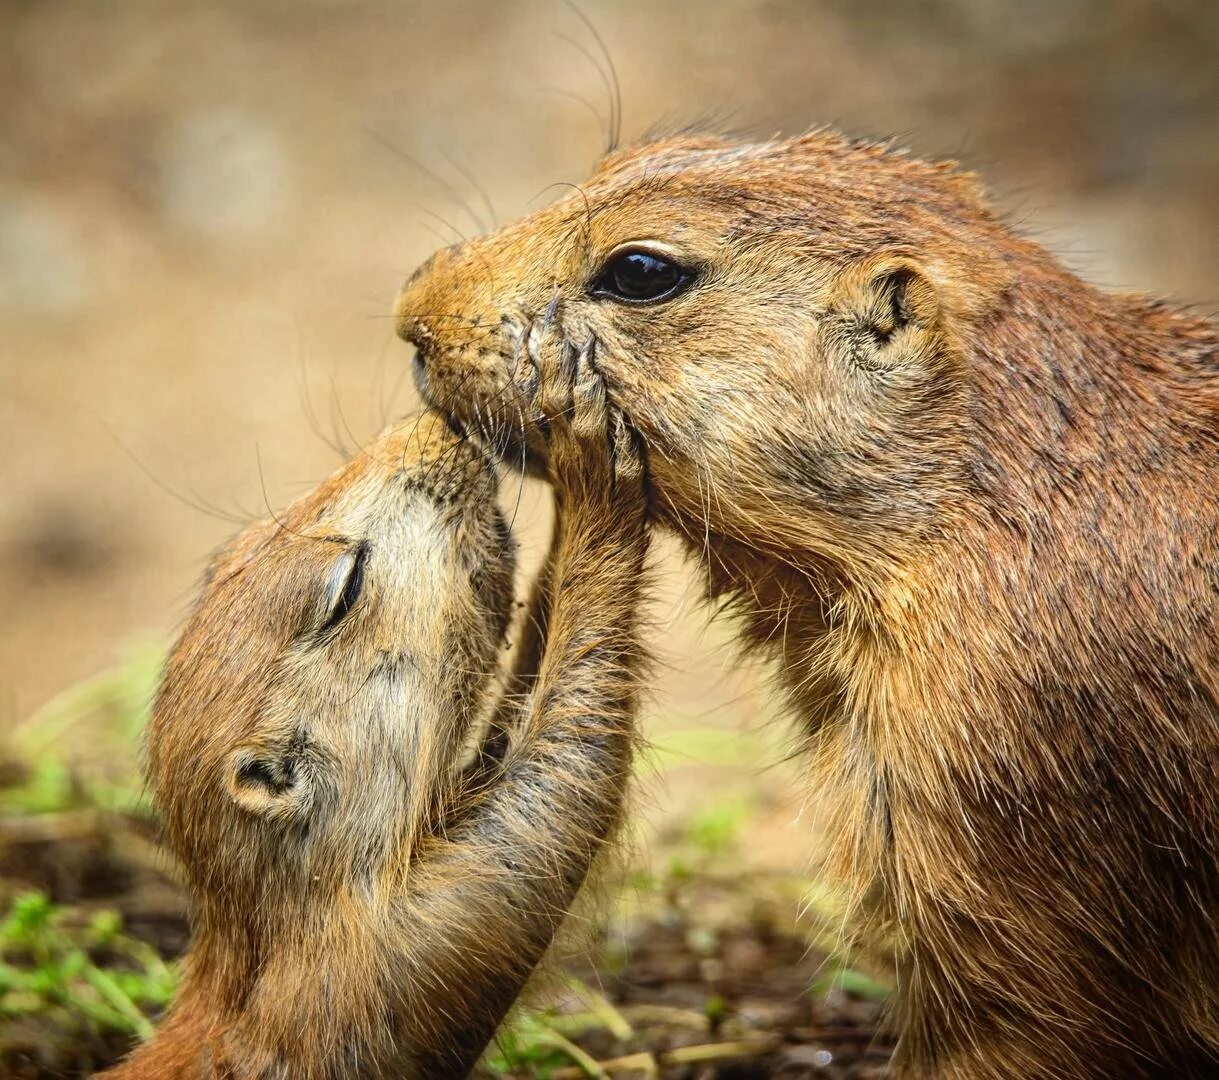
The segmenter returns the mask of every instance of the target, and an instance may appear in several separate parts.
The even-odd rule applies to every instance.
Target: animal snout
[[[422,352],[431,339],[432,335],[423,316],[424,310],[422,302],[426,294],[427,278],[432,260],[429,260],[408,279],[400,292],[396,302],[394,311],[397,333],[402,339],[415,346]]]
[[[451,268],[461,260],[465,244],[458,244],[436,252],[415,270],[403,285],[395,304],[394,315],[399,336],[419,349],[421,356],[436,337],[435,324],[444,317],[442,313],[447,310],[443,297]]]

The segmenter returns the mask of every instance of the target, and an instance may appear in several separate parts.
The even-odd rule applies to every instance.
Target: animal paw
[[[522,352],[531,371],[522,372],[527,382],[517,382],[519,389],[533,383],[532,406],[534,425],[546,447],[550,479],[558,492],[591,496],[628,496],[642,491],[645,470],[640,440],[619,409],[609,402],[603,377],[596,364],[596,338],[589,334],[580,345],[535,323],[526,334]]]

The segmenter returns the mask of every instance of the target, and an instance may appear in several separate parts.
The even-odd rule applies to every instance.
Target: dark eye
[[[369,547],[368,543],[362,543],[353,550],[346,552],[337,560],[331,570],[326,587],[325,602],[326,618],[319,632],[325,633],[335,627],[350,611],[358,600],[363,587]]]
[[[684,289],[694,279],[692,273],[665,257],[641,250],[632,250],[620,253],[613,257],[603,270],[593,286],[593,295],[635,303],[655,302],[671,298]]]

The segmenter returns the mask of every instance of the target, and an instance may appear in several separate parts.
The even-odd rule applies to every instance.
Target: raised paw
[[[645,473],[639,439],[621,412],[608,399],[605,383],[597,364],[597,339],[589,333],[573,339],[556,327],[551,311],[547,319],[535,321],[522,333],[515,360],[514,381],[523,398],[529,389],[530,409],[537,440],[544,446],[550,479],[561,497],[575,495],[595,499],[640,496]]]

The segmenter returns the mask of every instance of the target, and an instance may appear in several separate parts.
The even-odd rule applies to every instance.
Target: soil
[[[651,1076],[687,1080],[762,1078],[871,1078],[883,1076],[890,1043],[877,1031],[881,1006],[873,994],[826,987],[826,959],[791,923],[791,882],[762,875],[727,874],[688,870],[633,905],[638,910],[620,918],[533,995],[533,1006],[552,1001],[556,1026],[613,1077]],[[187,908],[147,820],[84,810],[37,817],[0,819],[0,892],[4,899],[34,887],[75,911],[111,910],[121,913],[126,933],[154,946],[167,961],[181,956],[189,939]],[[43,1017],[0,1021],[0,1076],[34,1080],[88,1075],[118,1060],[130,1048],[129,1038]],[[499,1042],[498,1077],[579,1077],[587,1074],[562,1054],[549,1053],[541,1062],[526,1052],[513,1065],[509,1038]],[[589,1014],[589,995],[611,1020],[579,1024]]]

